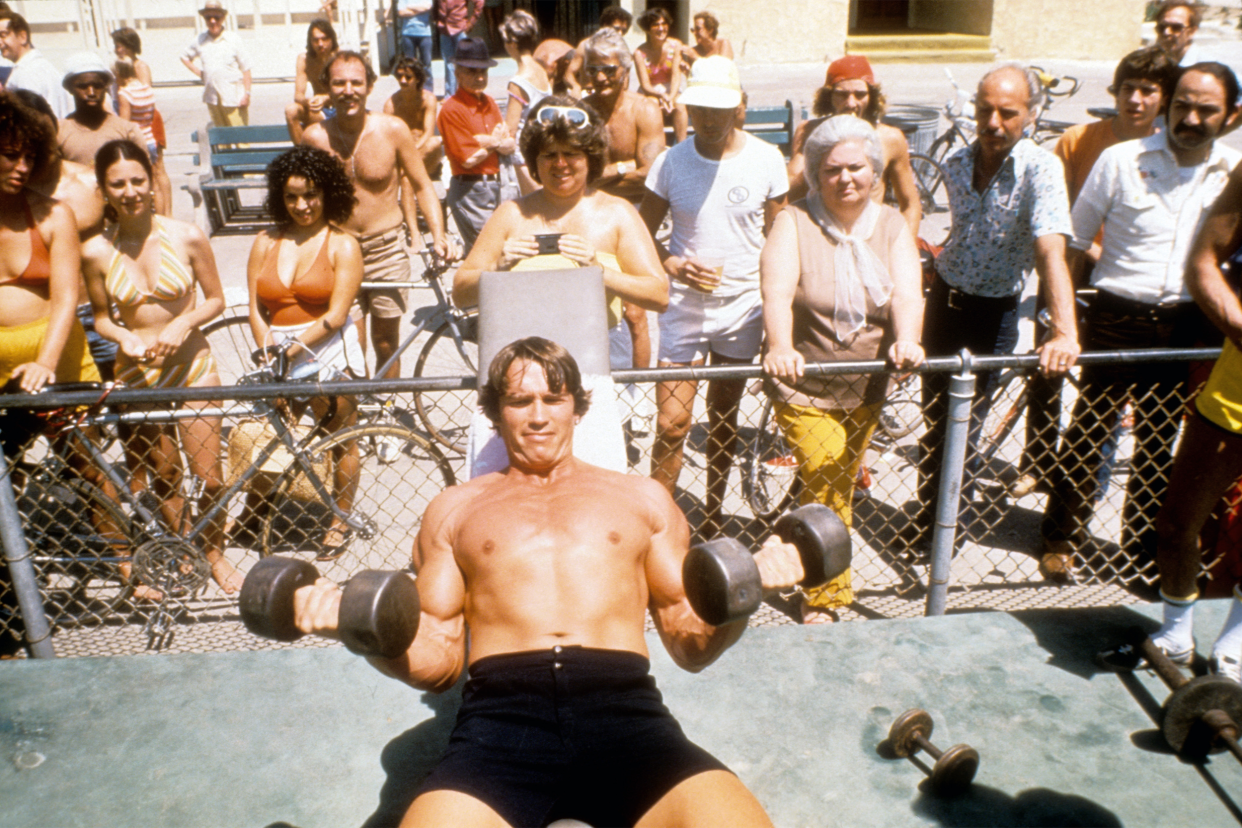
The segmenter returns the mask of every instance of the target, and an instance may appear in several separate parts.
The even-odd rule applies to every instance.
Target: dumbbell
[[[731,538],[720,538],[692,546],[683,564],[683,584],[691,606],[704,621],[717,626],[747,617],[760,607],[763,592],[759,570],[752,553],[740,542]],[[773,531],[784,542],[794,544],[798,549],[805,575],[800,584],[808,588],[822,585],[846,570],[851,562],[851,541],[846,527],[837,514],[823,504],[807,504],[784,515],[774,524]]]
[[[1242,762],[1242,747],[1238,745],[1239,729],[1238,722],[1242,720],[1242,686],[1224,676],[1210,675],[1188,678],[1140,628],[1130,630],[1147,661],[1172,692],[1162,707],[1161,729],[1170,747],[1185,758],[1200,759],[1210,753],[1217,753],[1227,750]]]
[[[895,755],[902,758],[911,757],[921,749],[936,760],[930,775],[932,789],[938,793],[947,794],[959,793],[969,788],[978,768],[979,754],[975,749],[965,744],[955,745],[942,752],[929,741],[933,728],[932,718],[927,712],[917,708],[903,712],[889,729],[889,742]]]
[[[338,629],[341,640],[349,650],[359,655],[393,658],[406,651],[416,636],[420,618],[420,604],[415,582],[404,573],[392,571],[365,570],[356,574],[343,586],[338,619]],[[273,555],[260,560],[246,575],[239,598],[240,615],[247,629],[259,636],[280,641],[293,641],[304,635],[294,624],[294,594],[300,588],[313,585],[320,575],[315,566],[306,561]]]

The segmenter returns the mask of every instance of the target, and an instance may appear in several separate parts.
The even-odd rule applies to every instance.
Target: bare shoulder
[[[81,256],[84,266],[89,266],[102,270],[106,268],[116,250],[112,243],[102,234],[97,234],[81,243]]]
[[[314,147],[330,151],[329,137],[325,126],[328,121],[317,121],[307,126],[303,133],[301,144],[304,145]]]
[[[169,239],[173,241],[174,245],[179,245],[187,249],[200,249],[204,246],[211,247],[205,233],[195,224],[162,216],[159,221]]]
[[[408,136],[409,128],[405,121],[395,115],[382,112],[370,112],[367,119],[372,125],[373,129],[395,138],[399,137]]]
[[[904,151],[908,152],[908,142],[903,132],[898,128],[882,123],[877,125],[877,131],[887,155],[892,155]]]

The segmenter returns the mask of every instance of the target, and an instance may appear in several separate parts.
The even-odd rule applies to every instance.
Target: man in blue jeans
[[[451,97],[457,90],[454,59],[456,55],[457,45],[466,36],[476,23],[483,9],[485,0],[438,0],[436,5],[437,27],[439,31],[440,50],[445,69],[445,98]]]
[[[937,260],[937,276],[926,301],[923,342],[927,356],[952,356],[965,347],[975,354],[1009,353],[1017,344],[1018,300],[1028,271],[1034,267],[1052,317],[1050,336],[1039,349],[1041,370],[1047,375],[1063,374],[1075,363],[1079,350],[1073,306],[1073,290],[1065,260],[1066,239],[1072,232],[1063,170],[1058,159],[1023,136],[1042,104],[1043,88],[1034,72],[1016,65],[1003,65],[987,73],[979,84],[976,102],[977,141],[953,154],[944,164],[952,218],[951,239]],[[940,483],[948,410],[948,374],[934,373],[924,377],[924,411],[928,428],[922,440],[916,508],[911,524],[901,533],[912,549],[925,546],[930,537]],[[987,410],[983,402],[997,376],[988,371],[978,378],[972,414],[963,497],[970,497],[978,436]]]
[[[433,30],[431,21],[433,5],[432,0],[397,0],[396,13],[399,25],[399,52],[402,57],[416,57],[427,71],[426,79],[422,87],[434,93],[434,81],[431,73]]]

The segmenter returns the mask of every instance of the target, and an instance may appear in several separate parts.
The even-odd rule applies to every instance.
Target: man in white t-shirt
[[[181,58],[182,63],[203,81],[205,89],[203,99],[208,106],[212,122],[218,126],[247,126],[252,80],[250,62],[236,33],[223,30],[227,12],[218,0],[207,0],[200,12],[206,24],[206,31],[199,35],[187,48]]]
[[[14,10],[0,8],[0,54],[13,63],[13,68],[4,84],[7,89],[25,89],[40,95],[48,102],[57,118],[63,118],[73,110],[73,101],[61,85],[62,73],[31,43],[29,26],[26,20]]]
[[[660,319],[659,366],[703,365],[710,357],[713,364],[750,364],[759,352],[763,333],[759,280],[759,258],[766,233],[778,211],[785,205],[788,181],[782,156],[775,147],[736,128],[744,101],[735,64],[728,58],[713,56],[694,62],[687,88],[679,100],[687,106],[695,134],[657,158],[648,175],[640,213],[653,235],[671,209],[672,233],[667,249],[657,245],[670,281],[670,306]],[[723,501],[736,440],[737,407],[745,385],[744,380],[719,380],[708,383],[707,493],[701,535],[711,538],[721,532]],[[681,469],[685,438],[693,423],[692,411],[698,383],[678,380],[657,384],[657,433],[652,452],[652,476],[673,493]]]

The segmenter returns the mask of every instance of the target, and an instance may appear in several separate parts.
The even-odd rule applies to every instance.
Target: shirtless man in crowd
[[[309,24],[307,34],[307,49],[297,57],[294,101],[285,108],[285,116],[292,143],[301,143],[302,133],[310,123],[323,121],[332,114],[329,105],[330,97],[323,72],[328,62],[339,48],[337,37],[331,23],[323,19],[316,19]],[[309,83],[312,95],[307,97],[306,88]]]
[[[369,659],[378,670],[418,688],[438,693],[452,687],[467,664],[470,676],[448,751],[421,787],[402,826],[546,825],[562,817],[599,825],[678,826],[771,826],[758,800],[722,763],[688,740],[661,700],[650,673],[644,626],[648,610],[666,649],[679,666],[696,673],[710,664],[745,631],[745,620],[714,628],[701,620],[688,604],[681,575],[690,537],[685,517],[661,485],[649,479],[607,471],[578,461],[572,453],[575,420],[590,406],[573,358],[557,344],[535,337],[511,343],[494,358],[479,401],[504,441],[511,466],[444,491],[427,507],[413,557],[422,612],[418,634],[406,653],[394,659]],[[305,632],[334,637],[341,591],[323,579],[295,593],[296,624]],[[756,556],[765,588],[794,583],[803,573],[795,548],[772,538]],[[548,736],[535,745],[530,738],[547,727]]]
[[[608,133],[608,162],[594,186],[605,192],[628,200],[637,205],[643,198],[647,174],[653,162],[666,147],[661,110],[653,99],[628,91],[632,60],[629,48],[614,28],[603,28],[586,41],[584,48],[586,58],[584,71],[594,91],[583,100],[597,111],[605,120]],[[632,367],[645,368],[651,365],[651,342],[646,312],[634,304],[625,303],[624,312],[632,343]]]
[[[792,156],[788,166],[790,185],[789,200],[793,202],[806,196],[808,191],[804,176],[803,146],[807,138],[826,118],[834,115],[849,114],[866,120],[875,127],[880,138],[884,157],[883,174],[877,178],[872,198],[879,203],[889,191],[916,239],[922,216],[920,199],[910,159],[908,142],[900,129],[879,122],[885,111],[885,101],[868,60],[860,55],[849,55],[831,63],[828,69],[825,86],[817,91],[813,109],[817,117],[801,124],[792,141]]]
[[[439,178],[443,156],[441,137],[436,132],[438,105],[435,95],[424,87],[429,72],[416,58],[404,56],[394,60],[391,71],[400,88],[384,103],[383,112],[398,117],[407,124],[426,168],[433,179]],[[412,246],[421,251],[424,245],[418,226],[413,184],[404,177],[401,186],[401,205]]]
[[[445,259],[452,258],[454,253],[446,236],[440,203],[407,124],[395,116],[366,111],[366,100],[376,80],[375,73],[359,54],[340,50],[325,67],[334,117],[307,127],[301,143],[328,151],[341,160],[354,186],[358,202],[343,229],[357,237],[363,253],[365,281],[409,281],[411,277],[398,192],[403,174],[412,183],[417,202],[431,233],[435,253]],[[406,310],[406,288],[364,291],[359,298],[363,313],[372,315],[372,336],[377,368],[390,358],[399,344],[399,323]],[[399,364],[395,364],[382,378],[399,377]]]

